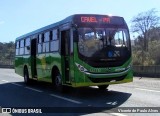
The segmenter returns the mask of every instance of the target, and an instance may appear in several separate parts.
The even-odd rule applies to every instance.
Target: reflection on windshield
[[[91,56],[99,51],[101,51],[105,48],[113,46],[116,48],[127,48],[129,51],[129,35],[127,29],[121,29],[101,28],[79,28],[78,31],[79,35],[79,39],[78,44],[80,54],[87,57],[93,57]],[[102,53],[100,54],[103,58],[104,56],[102,55],[107,55]]]

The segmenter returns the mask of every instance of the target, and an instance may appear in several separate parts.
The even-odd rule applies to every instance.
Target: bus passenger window
[[[50,40],[49,36],[50,32],[46,32],[44,35],[44,42],[48,42]]]
[[[16,48],[19,48],[19,41],[17,41],[16,46]]]
[[[42,36],[41,33],[38,37],[38,43],[42,43]]]
[[[19,41],[17,41],[16,44],[16,55],[19,55],[19,49],[20,45],[19,47]]]
[[[37,42],[41,43],[44,42],[44,34],[39,34],[39,41]]]
[[[46,51],[44,52],[49,52],[49,42],[47,42],[46,41],[45,46]]]
[[[25,39],[25,52],[24,50],[25,54],[29,54],[30,53],[30,49],[26,48],[29,47],[30,47],[30,38],[26,38],[28,39]]]
[[[20,43],[20,53],[18,54],[23,55],[24,53],[24,40],[21,40]]]
[[[59,40],[54,40],[56,41],[51,41],[50,44],[50,51],[58,51],[59,47]]]
[[[42,45],[42,52],[45,53],[45,51],[46,47],[45,49],[46,43],[42,43],[43,47]]]
[[[56,29],[52,31],[52,36],[53,40],[57,40],[58,38],[58,33],[57,29]]]
[[[52,31],[52,41],[50,43],[50,51],[54,52],[57,51],[58,51],[59,47],[58,33],[58,30],[56,29]]]
[[[38,53],[42,53],[42,34],[39,34],[38,39]]]
[[[44,35],[44,39],[43,48],[43,52],[49,52],[49,46],[50,36],[50,32],[46,32]]]
[[[41,53],[42,51],[42,44],[39,43],[38,46],[38,53]]]
[[[27,38],[25,42],[25,46],[30,46],[30,38]]]
[[[19,55],[19,49],[16,49],[16,55]]]
[[[20,47],[24,47],[24,40],[21,40],[20,43]]]

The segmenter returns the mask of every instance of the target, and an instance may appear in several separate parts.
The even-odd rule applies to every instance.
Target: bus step
[[[36,75],[32,78],[37,78],[37,75]]]
[[[66,84],[71,84],[71,82],[70,81],[66,81]]]

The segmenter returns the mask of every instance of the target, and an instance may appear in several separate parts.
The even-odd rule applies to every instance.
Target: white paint
[[[107,116],[108,113],[105,113],[101,112],[99,113],[94,113],[82,115],[80,116]]]
[[[15,83],[10,83],[17,86],[22,86],[22,85]]]
[[[94,113],[82,115],[83,116],[107,116],[107,114],[109,114],[115,116],[128,116],[123,114],[117,113],[105,113],[101,112],[99,113]]]
[[[110,113],[111,115],[120,116],[128,116],[126,115],[119,113]]]
[[[134,88],[136,89],[146,91],[156,92],[160,92],[160,91],[154,90],[145,89],[139,88]]]
[[[43,91],[36,89],[30,87],[26,87],[24,88],[28,89],[38,92],[43,92]]]
[[[10,81],[4,80],[1,81],[5,82],[9,82]]]
[[[51,96],[61,99],[74,103],[79,104],[81,104],[81,102],[67,98],[53,94],[50,94]]]

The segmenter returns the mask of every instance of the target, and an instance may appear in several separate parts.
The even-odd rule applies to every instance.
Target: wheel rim
[[[61,86],[61,76],[59,75],[57,75],[55,80],[55,84],[57,87]]]
[[[27,75],[25,73],[24,77],[24,81],[27,82]]]

